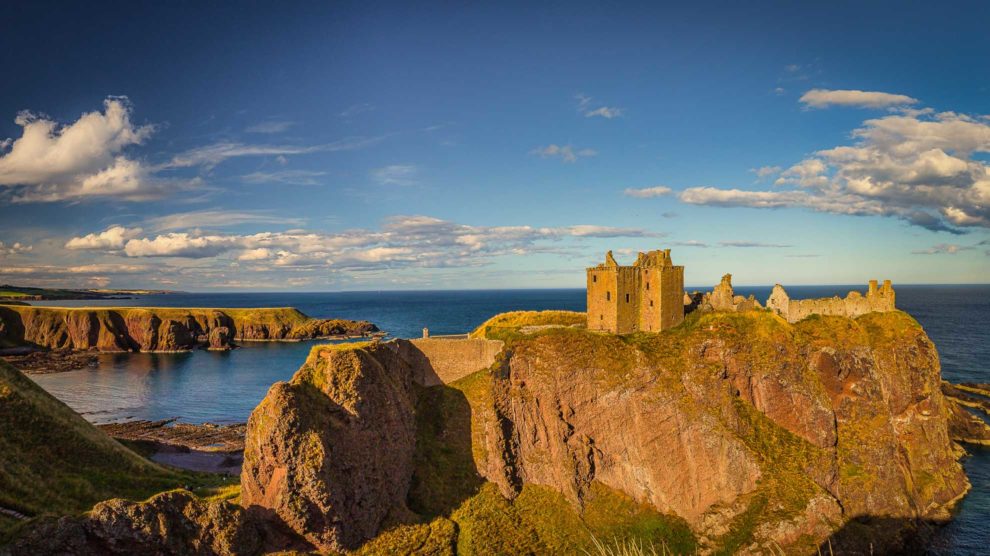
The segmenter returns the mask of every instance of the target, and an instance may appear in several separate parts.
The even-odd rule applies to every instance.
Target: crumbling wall
[[[789,322],[794,323],[813,315],[839,316],[854,317],[873,312],[887,312],[896,310],[895,303],[895,293],[892,287],[890,280],[886,280],[882,286],[878,288],[876,280],[871,280],[866,295],[856,291],[850,291],[845,298],[837,297],[796,300],[790,299],[786,291],[779,283],[775,285],[770,296],[767,301],[767,307],[775,311]]]
[[[753,295],[747,298],[740,295],[735,295],[731,280],[731,274],[725,274],[711,292],[702,293],[696,292],[689,294],[685,293],[682,302],[688,312],[695,310],[711,311],[740,312],[763,308]]]

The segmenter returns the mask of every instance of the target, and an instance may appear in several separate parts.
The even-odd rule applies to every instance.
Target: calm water
[[[103,422],[125,419],[158,419],[176,417],[189,422],[243,422],[275,381],[289,379],[305,358],[313,343],[248,343],[242,348],[227,353],[199,351],[180,354],[122,354],[101,356],[100,368],[33,377],[38,383],[92,421]],[[436,335],[467,332],[491,316],[504,311],[556,309],[584,311],[584,290],[561,290],[508,290],[484,291],[203,294],[148,296],[133,300],[79,301],[78,305],[213,307],[293,306],[314,317],[333,317],[370,320],[395,337],[419,337],[424,326]],[[922,324],[938,348],[944,377],[952,381],[990,382],[990,286],[896,286],[898,307],[912,314]],[[990,542],[990,449],[974,449],[964,463],[974,487],[955,520],[941,531],[931,551],[938,554],[985,554]],[[844,295],[852,286],[808,286],[787,288],[793,298]],[[771,287],[737,287],[737,294],[754,294],[763,302],[768,297]],[[38,304],[67,305],[73,302],[34,302]]]

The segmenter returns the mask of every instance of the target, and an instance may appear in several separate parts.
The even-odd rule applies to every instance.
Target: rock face
[[[403,508],[412,475],[412,458],[415,445],[415,425],[413,387],[414,368],[396,353],[395,344],[375,344],[328,346],[314,349],[306,363],[288,383],[276,383],[249,418],[242,475],[242,504],[269,511],[315,546],[326,551],[353,548],[374,536],[391,510]]]
[[[152,555],[254,555],[264,553],[267,545],[279,537],[271,525],[258,519],[239,507],[225,502],[205,502],[184,491],[172,491],[157,495],[145,502],[139,503],[116,499],[98,503],[87,516],[44,520],[6,549],[11,556],[46,554],[69,554],[84,556],[145,554]]]
[[[370,322],[332,319],[312,319],[292,308],[252,309],[215,309],[131,308],[79,309],[26,306],[0,306],[1,333],[0,344],[27,345],[50,349],[92,349],[111,352],[130,351],[178,351],[191,349],[201,344],[201,338],[213,349],[229,349],[231,340],[296,340],[345,335],[350,336],[365,336],[378,331]]]
[[[475,378],[468,398],[475,471],[512,499],[528,484],[552,488],[580,508],[595,483],[621,492],[660,511],[684,518],[709,550],[755,552],[777,548],[810,553],[842,524],[867,515],[896,520],[941,519],[969,486],[948,431],[953,408],[941,393],[937,352],[919,325],[903,312],[875,313],[858,318],[824,317],[792,325],[768,311],[696,313],[683,326],[661,333],[623,337],[562,327],[542,329],[532,334],[508,334],[499,363]],[[316,350],[290,383],[277,383],[249,420],[243,479],[244,503],[270,511],[323,551],[351,548],[376,535],[389,512],[403,509],[413,472],[415,404],[424,375],[408,341]]]

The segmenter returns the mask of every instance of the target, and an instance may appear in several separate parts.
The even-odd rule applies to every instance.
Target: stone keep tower
[[[587,329],[622,334],[638,331],[657,332],[680,324],[684,317],[683,266],[674,266],[670,256],[670,249],[639,253],[633,266],[620,266],[615,260],[611,251],[607,252],[604,264],[587,269]]]

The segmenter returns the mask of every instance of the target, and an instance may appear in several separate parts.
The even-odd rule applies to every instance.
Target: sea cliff
[[[98,350],[111,352],[134,351],[182,351],[204,344],[213,349],[229,349],[231,341],[299,340],[343,336],[367,336],[379,330],[370,322],[333,319],[313,319],[293,308],[211,309],[187,308],[72,308],[0,305],[0,347],[27,346],[48,349]]]
[[[766,311],[696,314],[680,326],[659,334],[609,335],[519,318],[519,327],[481,327],[506,345],[496,365],[446,385],[422,387],[416,379],[423,375],[404,341],[317,349],[290,383],[275,385],[249,421],[242,483],[244,504],[269,510],[321,550],[356,549],[384,529],[391,543],[401,542],[405,525],[395,526],[396,517],[410,514],[451,536],[445,543],[460,548],[497,542],[511,552],[567,552],[589,547],[589,528],[574,533],[568,542],[538,522],[548,516],[516,516],[524,535],[488,531],[497,538],[479,539],[484,521],[496,518],[465,509],[503,499],[509,508],[537,492],[554,500],[562,518],[586,523],[585,512],[605,492],[641,505],[674,531],[687,531],[695,548],[722,552],[759,552],[776,548],[812,554],[826,541],[854,552],[859,541],[899,547],[918,523],[947,519],[952,505],[970,487],[958,460],[962,452],[949,436],[950,405],[941,393],[938,354],[923,329],[901,311],[857,317],[816,317],[794,324]]]
[[[616,335],[587,331],[575,313],[517,313],[499,316],[478,328],[468,341],[502,346],[493,364],[487,350],[465,349],[479,369],[467,374],[444,359],[454,351],[404,340],[317,346],[291,380],[274,384],[247,424],[239,508],[177,492],[138,503],[112,501],[99,504],[88,515],[26,525],[8,549],[13,554],[37,554],[56,549],[76,553],[166,553],[179,543],[194,543],[204,553],[259,554],[278,549],[363,554],[570,554],[594,550],[599,539],[674,554],[786,554],[924,552],[923,533],[945,519],[970,486],[958,460],[964,452],[952,438],[988,438],[987,427],[961,422],[958,404],[943,393],[937,351],[919,324],[903,312],[872,313],[858,317],[812,317],[795,324],[767,310],[694,313],[681,325],[663,332]]]

